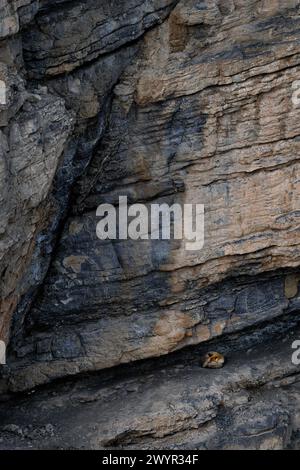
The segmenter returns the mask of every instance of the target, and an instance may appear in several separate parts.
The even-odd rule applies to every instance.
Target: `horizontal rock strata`
[[[176,450],[237,449],[267,450],[300,449],[299,435],[299,367],[291,364],[292,342],[300,336],[300,329],[294,325],[293,330],[274,335],[274,325],[265,326],[263,334],[256,345],[253,338],[257,333],[246,335],[211,345],[224,353],[227,360],[223,370],[204,369],[200,367],[200,350],[181,351],[171,363],[150,364],[144,363],[138,367],[131,366],[114,373],[84,378],[45,388],[32,395],[22,396],[13,401],[0,404],[0,449],[62,449],[82,449],[152,449]]]
[[[1,337],[8,339],[13,316],[9,354],[9,387],[15,391],[25,390],[58,378],[167,354],[178,349],[249,328],[299,311],[299,222],[300,206],[299,165],[300,107],[294,99],[300,70],[299,1],[238,1],[153,0],[117,2],[24,1],[5,3],[1,11],[0,76],[0,126],[1,234],[1,303],[0,326]],[[101,242],[96,237],[96,208],[102,201],[117,205],[119,195],[126,195],[130,203],[201,203],[205,205],[205,245],[201,251],[186,251],[185,242],[157,240]]]

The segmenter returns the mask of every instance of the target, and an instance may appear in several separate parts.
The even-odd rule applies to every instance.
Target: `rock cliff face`
[[[176,351],[190,345],[205,347],[214,342],[230,356],[229,337],[238,342],[237,350],[246,350],[253,341],[259,345],[296,326],[300,304],[300,224],[300,101],[296,92],[300,87],[300,2],[296,0],[123,0],[3,0],[0,4],[0,327],[0,338],[8,342],[8,366],[0,386],[5,393],[27,390],[55,379],[131,363],[136,375],[139,368],[135,361],[165,356],[165,391],[152,379],[158,403],[162,403],[169,379],[174,385],[174,421],[171,425],[166,407],[158,424],[154,419],[166,405],[143,412],[142,401],[129,425],[130,406],[116,429],[103,431],[101,438],[95,433],[85,445],[117,445],[125,431],[127,444],[143,437],[141,447],[172,433],[179,432],[177,443],[186,446],[191,436],[195,446],[231,447],[231,436],[225,443],[218,436],[218,409],[230,402],[231,416],[243,436],[236,446],[285,447],[300,423],[290,424],[290,409],[280,410],[280,399],[287,401],[298,392],[296,384],[272,406],[267,407],[269,389],[288,376],[297,374],[297,368],[289,363],[292,352],[286,348],[271,371],[264,363],[272,360],[260,345],[256,357],[261,365],[256,372],[250,356],[223,372],[210,394],[196,395],[202,379],[210,385],[210,376],[203,377],[192,364],[184,385],[178,369],[193,359],[180,359],[173,372],[166,367]],[[119,195],[127,195],[129,203],[201,203],[205,205],[205,245],[201,251],[187,251],[183,240],[130,240],[100,241],[96,236],[96,208],[103,201],[117,206]],[[265,409],[265,427],[275,431],[266,439],[246,439],[237,407],[248,402],[247,381],[253,386],[268,385],[261,403],[255,396],[252,409],[244,408],[245,421],[256,415],[256,408]],[[241,395],[224,399],[225,384],[229,382]],[[254,422],[252,436],[265,433]],[[72,446],[68,429],[62,438]],[[216,433],[204,429],[199,438],[199,428],[204,424]],[[184,387],[193,390],[189,403]],[[116,411],[123,398],[116,393]],[[283,423],[269,427],[269,420]],[[133,386],[140,389],[138,377]]]

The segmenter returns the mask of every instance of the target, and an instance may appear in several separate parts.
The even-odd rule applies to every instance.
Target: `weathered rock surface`
[[[22,327],[24,313],[34,295],[36,287],[42,282],[49,265],[50,257],[62,218],[67,208],[71,185],[87,164],[104,130],[110,105],[112,89],[123,71],[137,51],[138,45],[126,46],[167,15],[173,2],[158,5],[154,2],[145,2],[144,9],[136,8],[136,18],[131,17],[115,2],[99,2],[96,21],[100,28],[97,43],[101,50],[98,55],[109,51],[104,48],[107,40],[110,45],[110,51],[116,50],[115,54],[105,56],[94,63],[78,70],[71,76],[59,78],[54,82],[40,84],[28,80],[30,66],[26,54],[27,35],[42,18],[46,20],[59,12],[58,29],[65,38],[63,23],[67,11],[80,22],[82,35],[92,27],[88,20],[95,17],[84,1],[71,6],[72,2],[18,1],[1,3],[0,81],[1,219],[1,287],[0,332],[1,338],[8,340],[12,314],[17,310],[18,327]],[[107,39],[105,32],[111,31],[115,28],[122,31],[120,42]],[[78,14],[78,7],[87,11],[87,18]],[[41,50],[46,50],[46,45],[40,44]],[[70,41],[74,42],[74,36],[71,31]],[[72,57],[67,47],[65,54]],[[132,9],[137,5],[132,1]],[[117,10],[113,16],[113,7]]]
[[[195,348],[178,354],[169,361],[144,362],[138,366],[125,367],[116,371],[75,380],[22,396],[10,402],[0,404],[0,449],[133,449],[200,449],[255,449],[264,450],[299,449],[300,411],[299,367],[291,364],[292,341],[300,336],[299,323],[293,330],[274,336],[274,326],[264,327],[269,339],[262,344],[262,338],[256,337],[260,344],[254,344],[255,332],[238,339],[233,337],[223,342],[222,349],[227,358],[226,367],[218,370],[200,368],[200,350]]]
[[[297,317],[300,304],[300,240],[299,233],[300,195],[299,172],[300,106],[295,98],[300,71],[300,1],[142,0],[110,1],[22,0],[0,3],[0,296],[0,339],[10,340],[8,363],[3,389],[23,391],[56,379],[164,355],[191,345],[204,344],[217,338],[221,345],[227,334],[243,335],[244,330],[260,331],[265,321],[280,325],[281,317]],[[185,240],[100,241],[96,236],[96,208],[102,201],[118,205],[118,196],[127,195],[130,203],[201,203],[205,205],[205,245],[201,251],[186,251]],[[261,399],[253,398],[253,405],[243,404],[242,412],[234,405],[229,415],[237,434],[226,431],[226,440],[194,432],[191,442],[200,447],[285,447],[290,440],[290,409],[266,403],[268,392],[264,390]],[[94,435],[83,445],[102,446],[104,441],[118,443],[128,423],[129,438],[152,435],[160,440],[163,434],[192,432],[206,423],[220,433],[217,423],[221,401],[214,406],[207,395],[183,399],[187,389],[166,371],[167,379],[178,392],[173,422],[164,411],[161,423],[153,425],[151,412],[140,425],[129,423],[130,407],[120,419],[120,425],[99,438]],[[218,375],[233,384],[244,374],[241,361],[233,378],[231,365]],[[186,379],[194,391],[206,373],[197,370]],[[254,439],[242,430],[243,422],[253,420]],[[153,410],[158,414],[166,389],[162,387]],[[278,363],[276,377],[292,374]],[[142,399],[134,417],[139,422],[143,409]],[[265,411],[261,422],[257,421],[258,408]],[[294,384],[284,398],[298,391]],[[66,446],[73,445],[66,430]],[[165,431],[165,421],[174,424]],[[224,393],[221,384],[215,394]]]
[[[82,64],[92,61],[102,55],[113,51],[128,43],[136,40],[148,29],[164,20],[176,2],[172,0],[145,0],[141,2],[137,0],[126,0],[126,4],[117,0],[110,1],[106,0],[91,0],[75,2],[45,0],[41,1],[41,12],[36,16],[35,24],[26,31],[23,36],[24,54],[30,76],[42,78],[46,75],[56,75],[71,71]]]
[[[0,9],[0,17],[1,21],[0,26],[0,39],[15,35],[19,32],[21,27],[32,20],[37,12],[39,6],[40,0],[1,0]]]
[[[31,285],[31,280],[37,273],[28,274],[28,270],[34,259],[34,247],[38,242],[39,233],[48,226],[48,219],[53,209],[49,196],[53,180],[68,138],[73,128],[73,117],[66,109],[62,99],[49,93],[46,87],[38,87],[32,90],[25,90],[25,81],[15,65],[7,65],[3,63],[0,72],[2,82],[5,89],[5,100],[0,108],[0,179],[1,187],[0,256],[1,266],[0,270],[1,280],[0,293],[1,297],[0,314],[0,336],[7,340],[11,316],[19,302],[20,296],[27,293]],[[42,260],[36,259],[34,270],[38,271]]]

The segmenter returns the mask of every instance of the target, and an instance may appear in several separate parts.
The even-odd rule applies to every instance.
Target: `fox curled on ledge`
[[[213,351],[206,353],[202,358],[202,359],[201,363],[203,368],[209,368],[216,369],[221,368],[224,366],[225,362],[225,357],[221,354],[217,352]]]

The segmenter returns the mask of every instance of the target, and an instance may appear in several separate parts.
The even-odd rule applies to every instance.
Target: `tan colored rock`
[[[299,21],[299,2],[263,2],[255,0],[236,2],[182,0],[178,2],[144,2],[142,10],[137,11],[135,2],[130,0],[137,22],[132,39],[137,43],[131,47],[120,31],[127,27],[129,16],[116,7],[117,22],[113,24],[104,4],[97,2],[94,14],[89,2],[73,5],[62,2],[56,12],[46,0],[44,7],[22,36],[25,64],[30,77],[49,79],[48,95],[60,95],[77,119],[74,133],[80,144],[75,159],[84,161],[77,174],[68,215],[42,288],[26,317],[13,352],[12,383],[16,390],[26,389],[58,377],[111,367],[119,364],[161,355],[277,319],[284,314],[294,314],[300,307],[298,283],[287,281],[288,276],[298,276],[300,263],[299,222],[300,207],[299,164],[300,107],[294,99],[300,70]],[[185,241],[99,241],[96,236],[96,208],[102,202],[117,204],[120,193],[133,202],[202,203],[205,207],[205,245],[201,251],[186,251]],[[45,150],[51,162],[49,169],[39,151],[27,165],[16,148],[12,161],[23,177],[19,184],[21,191],[29,196],[21,211],[36,209],[47,199],[59,156],[48,141]],[[34,110],[24,121],[11,123],[12,141],[20,142],[40,133]],[[30,230],[17,256],[33,258],[34,242]],[[16,307],[15,276],[8,272],[5,287],[10,294],[8,304]],[[46,223],[38,212],[33,220],[38,233]],[[11,143],[3,133],[1,147],[6,150]],[[60,154],[66,137],[56,142]],[[32,190],[32,179],[41,191]],[[12,71],[8,68],[6,73],[12,81]],[[94,153],[91,161],[84,156]],[[51,122],[52,110],[47,115]]]

